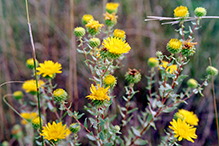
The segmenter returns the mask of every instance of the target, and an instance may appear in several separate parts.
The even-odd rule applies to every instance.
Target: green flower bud
[[[62,101],[66,100],[68,95],[66,91],[60,88],[58,89],[57,89],[53,92],[54,100],[58,102],[62,102]]]
[[[206,69],[207,73],[210,75],[216,76],[218,74],[218,70],[216,68],[212,66],[208,66]]]
[[[148,60],[148,64],[150,67],[154,67],[158,66],[159,63],[158,58],[154,57],[150,57]]]
[[[92,48],[97,47],[100,45],[100,41],[99,38],[92,38],[89,40],[89,44]]]
[[[15,138],[15,139],[19,139],[22,138],[23,135],[22,130],[20,125],[16,124],[17,125],[14,125],[12,129],[12,133]]]
[[[77,133],[81,130],[81,126],[77,123],[72,123],[69,128],[72,133]]]
[[[196,88],[198,86],[198,82],[194,79],[190,79],[187,81],[187,85],[191,88]]]
[[[26,66],[31,69],[35,68],[34,67],[34,59],[33,58],[29,58],[26,62]],[[39,63],[38,62],[36,59],[36,67],[37,67]]]
[[[85,29],[82,27],[76,27],[74,30],[74,32],[75,36],[80,38],[84,36],[85,34]]]
[[[85,16],[84,14],[82,18],[82,22],[85,26],[89,21],[94,20],[93,16],[89,14],[85,14]]]
[[[114,129],[118,132],[120,131],[120,126],[116,125],[115,125]]]
[[[195,14],[195,16],[199,17],[206,16],[207,12],[205,8],[201,7],[197,7],[194,12]]]
[[[40,127],[40,120],[42,125],[43,125],[43,121],[42,118],[38,117],[36,117],[32,119],[32,124],[35,129],[41,128]]]
[[[9,142],[5,141],[4,141],[1,146],[9,146]]]
[[[110,86],[111,87],[115,86],[116,82],[117,82],[115,77],[111,75],[106,75],[104,79],[104,85],[106,86]]]
[[[129,70],[127,73],[126,71],[125,78],[129,83],[138,83],[141,79],[141,75],[139,71],[135,69],[130,69]]]
[[[21,91],[15,91],[13,94],[13,98],[17,100],[19,100],[19,99],[23,98],[23,92]]]
[[[159,57],[163,55],[161,51],[157,51],[156,54],[157,57]]]

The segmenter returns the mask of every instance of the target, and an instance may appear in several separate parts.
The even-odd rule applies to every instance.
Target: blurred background
[[[90,74],[83,61],[85,56],[76,52],[77,43],[72,33],[73,27],[82,26],[81,19],[84,14],[92,14],[95,19],[103,23],[103,14],[105,10],[105,6],[107,2],[116,2],[120,3],[118,11],[118,22],[115,28],[123,29],[126,33],[127,41],[132,48],[130,52],[123,61],[123,65],[121,69],[116,70],[115,74],[118,80],[114,92],[116,99],[115,103],[124,105],[122,98],[125,92],[123,86],[127,85],[124,79],[124,75],[128,68],[135,68],[141,72],[142,76],[141,82],[136,85],[135,89],[139,91],[133,99],[133,107],[139,107],[139,110],[144,110],[147,104],[146,96],[147,92],[145,88],[147,84],[145,76],[149,74],[149,68],[147,61],[149,57],[155,57],[155,52],[159,50],[164,54],[169,55],[165,47],[167,42],[174,37],[179,37],[175,30],[179,25],[163,25],[158,21],[145,22],[144,20],[148,15],[173,17],[173,10],[180,5],[187,6],[191,17],[194,16],[193,10],[197,7],[203,7],[207,9],[207,16],[219,16],[219,0],[213,0],[140,0],[117,0],[113,1],[99,0],[29,0],[29,4],[30,18],[36,51],[36,55],[39,62],[43,62],[49,59],[62,64],[63,68],[63,73],[56,76],[53,82],[58,84],[58,87],[66,89],[71,97],[69,101],[73,101],[73,109],[83,112],[83,105],[89,102],[84,97],[90,93],[89,89],[92,82],[88,80]],[[31,78],[31,72],[26,66],[26,60],[32,57],[32,52],[26,16],[25,0],[0,0],[0,83],[11,81],[24,81]],[[218,59],[219,61],[219,28],[219,20],[215,19],[203,19],[200,23],[202,27],[197,31],[195,31],[195,41],[199,43],[196,46],[196,52],[189,63],[184,69],[183,74],[187,74],[201,83],[206,74],[205,70],[209,63],[209,57],[211,58],[213,66],[219,69]],[[195,112],[200,120],[197,130],[198,138],[194,144],[185,141],[181,142],[182,145],[207,146],[212,146],[217,145],[217,139],[216,126],[213,105],[212,88],[210,83],[203,91],[204,96],[196,95],[188,100],[188,105],[183,104],[179,107]],[[11,128],[15,123],[20,124],[20,118],[2,101],[2,97],[6,94],[10,94],[17,90],[21,90],[22,84],[14,83],[4,85],[0,90],[0,141],[11,140]],[[157,145],[160,140],[160,136],[164,135],[163,129],[168,127],[169,122],[176,111],[171,114],[162,115],[160,121],[156,122],[158,131],[151,130],[145,137]],[[214,81],[217,101],[218,101],[218,85],[219,79],[217,76]],[[17,102],[12,97],[7,99],[12,104],[15,109],[19,109]],[[187,77],[179,89],[186,85]],[[133,118],[133,123],[136,123],[137,119]],[[87,143],[82,141],[85,145]]]

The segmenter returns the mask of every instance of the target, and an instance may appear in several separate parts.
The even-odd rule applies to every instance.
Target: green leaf
[[[87,118],[85,118],[84,125],[84,127],[88,128],[87,127]]]
[[[133,127],[131,127],[131,128],[133,132],[136,136],[141,136],[140,131],[136,129]]]
[[[47,102],[48,108],[52,111],[54,112],[54,108],[55,109],[51,103],[52,102]]]
[[[108,143],[104,144],[104,146],[113,146],[113,144],[111,143]]]
[[[89,140],[94,141],[96,141],[96,138],[93,136],[93,133],[91,133],[92,135],[88,134],[85,136],[87,136]]]
[[[149,142],[146,140],[145,140],[139,138],[133,143],[136,145],[145,145]]]
[[[128,99],[124,96],[121,97],[126,101],[128,101]]]
[[[102,131],[101,131],[99,135],[100,139],[103,140],[104,140],[104,135]]]
[[[169,113],[175,110],[177,108],[175,107],[167,107],[166,109],[162,110],[162,112],[167,113]]]
[[[76,50],[80,53],[84,53],[84,51],[79,49]]]
[[[129,114],[137,110],[138,110],[138,108],[134,108],[134,109],[128,111],[127,114]]]

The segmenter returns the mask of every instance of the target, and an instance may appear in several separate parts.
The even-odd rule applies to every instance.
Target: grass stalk
[[[27,19],[29,31],[30,38],[32,47],[32,53],[34,64],[35,79],[36,81],[37,92],[38,108],[39,117],[41,118],[41,113],[40,102],[39,91],[38,80],[36,68],[36,56],[34,43],[33,38],[31,26],[29,16],[28,4],[27,0],[25,0],[26,8]],[[42,130],[42,123],[40,119],[40,133]],[[43,139],[43,138],[41,135],[42,146],[44,146]]]
[[[212,86],[213,98],[214,106],[215,114],[216,124],[217,130],[218,142],[218,146],[219,146],[219,131],[218,120],[217,107],[215,95],[214,85],[213,76],[211,72],[211,80]],[[211,67],[211,58],[209,58],[209,61]]]

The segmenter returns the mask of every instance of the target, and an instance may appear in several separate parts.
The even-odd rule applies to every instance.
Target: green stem
[[[27,19],[29,31],[30,38],[32,47],[32,53],[34,64],[34,70],[36,83],[37,91],[38,108],[39,116],[41,119],[40,101],[39,92],[38,80],[36,68],[36,59],[35,48],[33,38],[31,26],[29,16],[28,4],[27,0],[25,0],[26,7]],[[42,123],[40,119],[40,133],[42,130]],[[44,146],[43,139],[43,138],[41,135],[42,146]]]
[[[211,70],[211,76],[212,88],[213,92],[212,90],[213,94],[213,97],[214,101],[213,99],[214,105],[215,114],[216,124],[217,130],[218,142],[218,146],[219,144],[219,131],[218,120],[217,111],[217,107],[215,95],[214,84],[213,79],[213,75]],[[209,58],[210,65],[211,67],[211,58]]]
[[[5,94],[7,95],[3,96],[3,100],[11,109],[23,119],[27,122],[31,124],[31,123],[21,116],[19,112],[12,107],[6,100],[6,97],[9,96],[14,96],[11,94]]]

